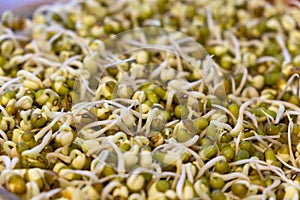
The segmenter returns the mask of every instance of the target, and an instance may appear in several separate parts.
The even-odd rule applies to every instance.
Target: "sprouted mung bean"
[[[2,13],[0,29],[0,182],[0,196],[9,197],[3,188],[22,199],[210,199],[298,199],[300,187],[299,102],[300,4],[294,0],[289,8],[280,2],[235,0],[209,1],[174,1],[170,0],[136,1],[75,0],[64,3],[42,6],[36,10],[31,19],[16,16],[9,12]],[[170,44],[165,45],[165,37],[154,37],[137,40],[129,40],[130,44],[139,48],[150,47],[134,51],[118,52],[116,43],[108,44],[110,36],[132,29],[147,26],[176,30],[193,38],[206,49],[216,62],[220,77],[215,87],[205,83],[217,74],[209,73],[206,78],[196,66],[206,65],[191,59],[204,56],[192,46],[182,46],[186,41],[173,35]],[[109,62],[103,69],[101,57],[106,53],[105,45],[115,46],[116,54],[107,55]]]

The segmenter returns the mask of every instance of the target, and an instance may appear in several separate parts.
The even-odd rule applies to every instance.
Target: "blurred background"
[[[19,15],[31,16],[34,9],[43,4],[50,4],[56,2],[60,2],[67,1],[69,0],[0,0],[0,14],[4,12],[6,10],[13,10],[13,12],[18,14]],[[268,0],[271,2],[278,1],[282,1],[286,3],[287,3],[293,0]]]
[[[66,0],[0,0],[0,14],[7,10],[11,10],[15,13],[19,15],[31,16],[32,15],[32,11],[39,6],[45,4],[50,4],[55,2],[59,2],[68,1]]]

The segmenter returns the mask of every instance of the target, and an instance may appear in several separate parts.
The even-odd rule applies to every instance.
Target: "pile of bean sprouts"
[[[288,6],[281,1],[253,0],[181,0],[71,0],[66,2],[42,6],[35,10],[31,18],[22,17],[8,11],[2,14],[0,26],[0,196],[9,199],[138,199],[215,199],[299,199],[300,179],[300,3],[292,0]]]

